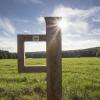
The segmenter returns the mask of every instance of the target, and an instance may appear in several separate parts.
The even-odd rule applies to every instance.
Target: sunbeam
[[[61,28],[62,32],[63,31],[66,29],[67,23],[65,18],[63,18],[59,21],[58,22],[58,27]]]

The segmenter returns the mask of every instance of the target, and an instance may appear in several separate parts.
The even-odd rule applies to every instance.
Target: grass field
[[[62,59],[62,69],[63,75],[62,73],[63,82],[62,80],[63,88],[63,100],[100,100],[100,58],[64,58],[66,59]],[[0,100],[46,100],[46,75],[45,73],[35,74],[37,73],[25,74],[19,74],[17,70],[17,60],[0,60]],[[26,63],[29,64],[45,64],[45,59],[34,59],[36,60],[31,59],[27,59]]]

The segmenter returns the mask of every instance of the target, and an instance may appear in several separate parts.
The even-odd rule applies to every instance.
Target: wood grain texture
[[[62,100],[62,72],[61,57],[61,30],[57,25],[57,21],[61,20],[60,19],[59,17],[55,18],[57,17],[47,17],[45,18],[46,22],[46,31],[47,35],[46,33],[47,37],[47,100]]]
[[[18,35],[17,38],[17,46],[18,50],[17,48],[18,54],[18,72],[21,73],[33,73],[31,72],[36,73],[46,72],[47,70],[46,66],[45,65],[41,65],[33,66],[34,67],[30,66],[25,66],[25,59],[24,46],[24,42],[27,41],[33,41],[33,37],[37,37],[38,36],[39,37],[39,41],[46,41],[46,35]]]

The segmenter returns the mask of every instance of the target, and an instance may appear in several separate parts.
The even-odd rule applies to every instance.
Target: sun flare
[[[64,31],[66,29],[67,23],[65,19],[66,18],[62,18],[58,23],[58,27],[62,29]]]

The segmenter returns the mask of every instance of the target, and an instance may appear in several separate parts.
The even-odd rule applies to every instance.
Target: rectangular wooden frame
[[[46,41],[46,35],[18,35],[17,39],[18,43],[17,42],[18,48],[18,72],[23,73],[33,73],[33,72],[37,73],[38,71],[38,73],[42,72],[46,72],[47,71],[47,67],[44,65],[29,66],[27,66],[29,67],[25,66],[24,62],[25,64],[25,60],[24,47],[24,42],[27,41]]]
[[[62,54],[61,50],[62,45],[61,40],[61,29],[57,26],[57,22],[62,18],[60,17],[45,17],[46,27],[46,35],[18,35],[18,71],[21,72],[28,73],[33,72],[37,73],[38,72],[47,72],[47,100],[62,100],[62,62],[61,58]],[[43,65],[39,66],[33,66],[35,67],[29,66],[31,67],[25,67],[24,64],[24,42],[26,41],[46,41],[47,59],[47,66],[43,67]],[[36,38],[33,38],[34,37]]]

